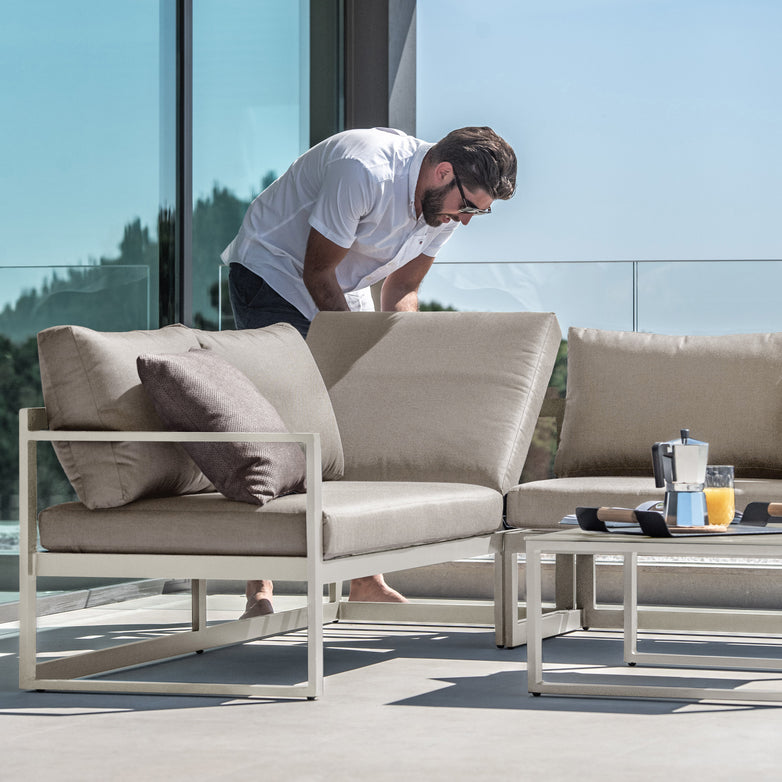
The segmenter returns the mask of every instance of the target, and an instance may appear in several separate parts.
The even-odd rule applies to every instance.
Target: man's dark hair
[[[509,144],[488,127],[465,127],[451,132],[437,143],[430,151],[434,164],[446,161],[453,165],[463,185],[471,190],[482,189],[494,199],[508,200],[514,194],[516,185],[517,161],[515,153]]]

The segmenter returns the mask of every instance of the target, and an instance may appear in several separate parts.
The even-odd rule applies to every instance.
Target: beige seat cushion
[[[305,495],[289,495],[272,500],[262,507],[229,500],[217,493],[142,500],[114,509],[87,510],[80,502],[65,503],[40,512],[41,545],[48,550],[74,552],[305,556],[306,552],[305,527]],[[489,534],[499,528],[502,510],[502,496],[486,487],[447,483],[371,483],[340,481],[323,483],[323,535],[324,559]]]
[[[328,388],[340,429],[345,455],[345,478],[351,480],[446,481],[479,484],[504,492],[518,482],[561,339],[559,325],[552,313],[481,313],[459,312],[352,313],[320,312],[313,321],[307,340]]]
[[[136,368],[136,357],[142,353],[177,353],[200,347],[193,331],[180,326],[169,326],[159,330],[105,333],[78,326],[58,326],[39,332],[38,349],[44,401],[51,429],[124,430],[163,430],[163,425],[141,385]],[[57,455],[80,500],[89,508],[115,507],[144,496],[184,494],[212,489],[210,483],[182,448],[176,444],[144,443],[96,443],[70,442],[56,445]]]
[[[290,324],[280,323],[266,328],[216,332],[195,330],[194,333],[201,347],[211,350],[227,360],[247,376],[276,409],[290,432],[316,432],[320,434],[323,471],[323,480],[336,480],[342,477],[344,470],[343,448],[339,430],[328,392],[312,355],[299,332]]]
[[[574,513],[577,506],[590,507],[611,506],[632,508],[648,500],[663,499],[665,490],[655,488],[653,477],[611,476],[563,478],[537,481],[516,486],[507,494],[507,524],[512,527],[530,529],[557,528],[562,517]],[[770,479],[737,479],[735,485],[737,510],[743,511],[749,502],[782,502],[782,480]]]
[[[568,335],[568,365],[567,400],[561,443],[555,459],[555,474],[564,476],[651,474],[651,444],[676,438],[682,428],[688,428],[692,437],[709,443],[709,464],[734,464],[737,476],[782,478],[782,333],[713,336],[680,336],[570,328]]]

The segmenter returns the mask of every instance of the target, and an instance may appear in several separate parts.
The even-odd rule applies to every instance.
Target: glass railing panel
[[[419,292],[421,302],[434,301],[445,307],[468,311],[551,311],[556,313],[564,336],[571,325],[618,330],[633,330],[633,266],[631,262],[526,262],[482,263],[436,262],[425,278]]]
[[[779,305],[779,292],[782,288],[782,260],[761,261],[746,260],[742,261],[710,261],[638,262],[638,330],[655,333],[702,335],[782,331],[782,309]]]
[[[151,295],[151,271],[148,265],[112,264],[108,265],[34,266],[0,266],[0,334],[15,342],[20,342],[34,336],[42,329],[58,324],[81,325],[98,330],[119,331],[150,328],[152,324]]]
[[[0,441],[0,554],[16,553],[18,548],[18,441],[16,436],[19,408],[43,405],[37,354],[36,334],[43,329],[60,324],[81,325],[98,330],[117,331],[151,328],[154,324],[151,289],[152,271],[148,265],[113,264],[109,265],[43,266],[0,266],[0,403],[0,422],[5,435]],[[50,446],[43,444],[39,446],[38,479],[40,507],[75,499],[75,495]]]

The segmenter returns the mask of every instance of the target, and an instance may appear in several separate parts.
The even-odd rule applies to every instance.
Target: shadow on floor
[[[328,684],[329,677],[351,676],[355,692],[361,691],[373,666],[385,663],[401,664],[430,659],[435,670],[453,666],[454,676],[424,678],[430,690],[410,697],[388,700],[386,704],[440,708],[505,709],[517,711],[581,712],[601,714],[670,714],[681,710],[683,702],[600,698],[531,697],[527,692],[526,648],[497,649],[492,629],[341,623],[325,626],[324,666]],[[306,679],[306,635],[302,630],[260,641],[250,642],[113,674],[112,678],[127,680],[292,684]],[[0,637],[0,687],[5,693],[0,713],[23,717],[26,708],[37,716],[62,716],[101,714],[109,712],[190,709],[198,707],[272,705],[281,700],[204,696],[173,696],[122,694],[29,692],[17,689],[18,637]],[[611,682],[621,678],[617,668],[623,666],[621,634],[595,631],[575,633],[544,641],[544,659],[554,670],[546,678],[571,681],[579,675],[600,676],[600,681]],[[39,654],[87,651],[189,629],[189,625],[172,623],[166,626],[95,625],[54,628],[38,634]],[[643,642],[645,651],[703,653],[704,640],[670,636]],[[711,676],[704,670],[693,677],[677,678],[677,683],[698,686],[735,688],[747,679]],[[755,639],[749,647],[742,645],[743,656],[780,657],[780,645]],[[709,654],[732,656],[737,654],[735,638],[709,643]],[[638,672],[645,684],[670,683],[658,669],[648,668]],[[704,710],[734,711],[777,707],[769,705],[703,705]],[[481,671],[492,665],[492,672],[473,675],[467,673],[476,663]],[[413,674],[421,685],[421,666],[415,665]],[[403,666],[400,675],[408,675]]]

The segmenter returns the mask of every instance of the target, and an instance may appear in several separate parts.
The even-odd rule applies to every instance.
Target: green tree
[[[5,336],[0,335],[0,430],[8,435],[0,439],[0,519],[13,519],[18,510],[14,501],[18,493],[18,438],[14,436],[18,429],[18,412],[21,408],[41,406],[43,402],[37,358],[37,343],[34,336],[17,345]],[[39,449],[38,471],[39,479],[39,503],[43,506],[70,499],[74,496],[69,484],[53,453],[51,446],[41,445]]]
[[[194,325],[200,328],[216,330],[218,326],[219,279],[221,262],[220,255],[236,235],[250,202],[240,199],[227,189],[214,185],[210,198],[196,200],[193,216],[193,301]],[[263,189],[277,177],[272,170],[264,176],[262,184]],[[227,289],[223,289],[222,302],[227,303]],[[224,318],[230,315],[230,307],[223,314]]]
[[[419,311],[456,311],[455,308],[450,305],[445,306],[435,300],[429,301],[419,301]]]

